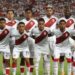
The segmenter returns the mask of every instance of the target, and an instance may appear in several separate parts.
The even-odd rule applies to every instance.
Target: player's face
[[[53,8],[46,8],[46,14],[47,16],[51,16],[53,13]]]
[[[8,11],[8,13],[6,15],[9,20],[12,20],[14,18],[14,14],[13,11]]]
[[[5,26],[5,21],[0,21],[0,28],[4,28]]]
[[[25,17],[28,19],[32,18],[32,11],[29,10],[25,12]]]
[[[21,34],[24,33],[25,27],[25,25],[24,24],[20,24],[19,26],[18,24],[18,29]]]
[[[71,16],[71,13],[69,9],[65,9],[64,12],[65,17],[68,18]]]
[[[39,30],[42,31],[44,29],[45,23],[46,22],[40,21],[38,23]]]
[[[66,25],[66,22],[62,21],[64,22],[60,22],[59,27],[61,30],[65,29]]]

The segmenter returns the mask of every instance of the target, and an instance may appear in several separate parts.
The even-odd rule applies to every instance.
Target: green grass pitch
[[[39,75],[44,75],[42,74],[43,72],[43,60],[41,58],[39,70]],[[0,55],[0,75],[3,75],[2,68],[2,59],[3,61],[2,57],[3,58],[1,53]],[[20,58],[19,57],[17,64],[18,62],[17,66],[18,64],[17,70],[17,74],[15,75],[20,75],[20,65],[19,67],[20,62]],[[67,75],[67,63],[65,61],[65,72],[66,74],[64,75]],[[51,65],[51,69],[50,67],[51,71],[51,75],[52,75],[53,70],[52,67],[52,60],[50,60],[51,62],[50,61]],[[61,75],[60,72],[60,67],[59,70],[59,75]],[[11,70],[11,74],[9,75],[12,75],[12,68]],[[35,75],[35,69],[33,74],[34,75]],[[12,64],[12,59],[11,62]],[[26,75],[26,74],[25,73],[25,75]]]

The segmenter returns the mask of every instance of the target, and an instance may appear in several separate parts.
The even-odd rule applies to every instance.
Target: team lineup
[[[58,18],[55,16],[54,15],[54,10],[52,5],[47,5],[45,9],[45,16],[42,17],[37,20],[33,17],[34,15],[32,9],[30,8],[25,9],[25,18],[21,20],[16,20],[14,17],[14,10],[10,9],[9,8],[6,12],[6,17],[0,18],[0,53],[3,53],[3,63],[2,67],[3,71],[3,75],[10,75],[10,68],[12,68],[12,75],[16,75],[17,69],[17,61],[19,57],[21,58],[20,65],[20,75],[24,75],[24,70],[26,73],[26,75],[33,75],[33,71],[35,68],[35,75],[39,75],[39,63],[42,56],[43,62],[43,67],[44,73],[42,75],[58,75],[58,68],[59,70],[58,64],[60,64],[61,75],[65,75],[64,65],[64,61],[65,57],[67,62],[68,63],[67,68],[67,75],[75,75],[75,20],[72,16],[70,9],[68,6],[65,6],[64,11],[64,16],[60,18]],[[50,73],[51,70],[50,65],[50,58],[52,58],[52,60],[53,66],[52,64],[53,69],[53,73],[51,74]],[[12,55],[12,66],[10,66],[10,58]],[[26,69],[25,71],[25,67],[26,65]]]

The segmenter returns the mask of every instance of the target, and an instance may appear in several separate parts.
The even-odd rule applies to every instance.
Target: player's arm
[[[30,34],[30,38],[31,36],[34,40],[35,38],[35,36],[34,29],[33,29]]]
[[[69,32],[70,36],[74,41],[75,39],[75,29],[67,31]]]

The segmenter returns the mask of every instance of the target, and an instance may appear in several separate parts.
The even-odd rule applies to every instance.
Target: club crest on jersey
[[[32,25],[35,23],[32,21],[29,23]]]
[[[26,37],[24,34],[23,38],[25,39]]]
[[[55,19],[53,17],[52,22],[55,22]]]
[[[6,29],[5,32],[6,35],[8,33]]]
[[[47,32],[44,32],[44,35],[47,35]]]
[[[66,33],[65,36],[66,38],[68,35],[68,33]]]

